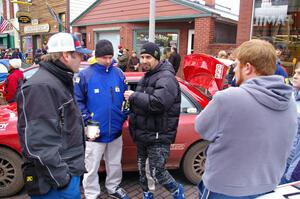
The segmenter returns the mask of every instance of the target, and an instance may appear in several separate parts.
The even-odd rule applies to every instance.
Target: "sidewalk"
[[[123,175],[123,181],[121,186],[127,191],[130,198],[131,199],[141,199],[142,197],[142,191],[139,185],[138,178],[138,172],[124,172]],[[174,170],[176,171],[171,171],[171,173],[176,180],[184,185],[184,187],[186,199],[196,199],[198,198],[198,194],[196,186],[190,184],[184,177],[181,171],[182,170]],[[154,198],[157,199],[172,199],[172,198],[171,194],[162,187],[158,185],[156,186],[156,190],[154,193]],[[103,199],[107,199],[109,198],[105,189],[104,184],[105,178],[105,174],[101,172],[100,177],[101,194],[100,198]],[[30,199],[30,197],[26,194],[24,190],[22,192],[17,195],[13,197],[5,198],[6,199]],[[84,198],[83,194],[81,198]]]

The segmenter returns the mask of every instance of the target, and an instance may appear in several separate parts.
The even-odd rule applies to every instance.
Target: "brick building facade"
[[[236,48],[237,15],[230,18],[224,17],[222,11],[214,9],[214,1],[207,1],[206,5],[180,0],[161,0],[156,2],[156,42],[160,44],[161,50],[168,46],[175,45],[178,47],[180,55],[183,56],[192,52],[201,53],[199,52],[215,55],[220,49],[224,50]],[[119,44],[131,50],[139,51],[141,45],[147,41],[148,34],[149,2],[141,0],[134,1],[104,0],[102,1],[97,1],[88,9],[71,23],[73,32],[80,32],[84,35],[85,43],[88,48],[93,49],[97,40],[104,38],[111,40],[116,51]],[[225,27],[221,30],[228,36],[225,38],[216,38],[216,31],[220,32],[219,26]],[[178,75],[182,75],[181,70]],[[222,42],[217,41],[222,39]]]
[[[20,33],[21,47],[23,52],[27,54],[29,59],[32,59],[34,55],[36,49],[41,49],[45,47],[50,36],[58,32],[64,31],[68,31],[69,24],[67,19],[68,15],[68,0],[48,0],[47,3],[43,0],[35,0],[31,5],[19,4],[19,12],[26,12],[30,14],[31,23],[20,23]],[[61,25],[50,12],[51,8],[53,11],[61,21]]]

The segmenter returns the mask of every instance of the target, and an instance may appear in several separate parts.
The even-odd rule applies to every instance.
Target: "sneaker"
[[[129,199],[129,198],[126,192],[123,188],[117,188],[115,193],[111,194],[109,194],[110,197],[118,199]]]
[[[172,194],[174,198],[175,199],[185,199],[184,192],[184,190],[182,184],[179,184],[178,187],[178,189]]]
[[[143,195],[143,199],[153,199],[153,193],[148,191],[149,192],[144,192]]]

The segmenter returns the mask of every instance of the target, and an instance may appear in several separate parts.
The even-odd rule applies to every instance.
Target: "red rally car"
[[[201,178],[202,173],[204,172],[205,152],[208,142],[201,139],[201,137],[194,129],[194,122],[195,118],[208,103],[214,93],[222,88],[226,73],[227,67],[217,60],[212,57],[202,54],[193,54],[185,57],[184,67],[185,77],[190,83],[180,78],[178,80],[181,90],[181,111],[177,135],[175,143],[171,145],[171,151],[166,165],[168,169],[176,169],[181,168],[186,178],[192,183],[197,183]],[[23,180],[21,168],[22,161],[21,152],[17,130],[17,116],[16,103],[0,106],[0,197],[15,195],[23,186]],[[123,124],[123,154],[122,163],[124,171],[132,171],[137,170],[136,147],[132,140],[128,131],[128,120]],[[125,74],[129,84],[130,89],[134,90],[139,80],[143,75],[143,73],[135,72],[126,72]],[[25,79],[31,77],[38,68],[32,67],[24,70]],[[83,63],[82,68],[87,67]]]

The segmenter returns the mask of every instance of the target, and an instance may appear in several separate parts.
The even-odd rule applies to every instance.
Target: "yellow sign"
[[[49,32],[50,28],[49,24],[48,23],[46,24],[30,25],[24,27],[24,33],[27,34],[34,33],[38,33]]]
[[[32,3],[31,2],[27,2],[15,0],[11,0],[11,3],[21,4],[26,5],[32,5]]]

